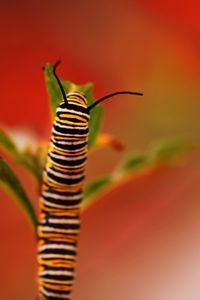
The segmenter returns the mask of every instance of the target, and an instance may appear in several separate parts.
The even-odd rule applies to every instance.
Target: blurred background
[[[116,98],[104,103],[105,112],[104,116],[103,131],[111,133],[126,144],[126,153],[145,150],[154,142],[167,139],[175,139],[198,143],[200,139],[200,101],[199,72],[200,30],[199,13],[200,5],[197,0],[184,1],[170,0],[166,2],[156,0],[66,1],[9,0],[0,2],[1,62],[1,93],[0,122],[2,127],[14,131],[18,130],[29,131],[34,140],[44,141],[49,138],[51,122],[46,89],[41,68],[47,62],[54,63],[59,57],[63,62],[59,69],[59,73],[62,78],[80,84],[90,81],[94,83],[94,93],[95,99],[116,90],[131,90],[144,92],[143,98],[125,96]],[[171,168],[165,168],[146,173],[130,181],[105,195],[95,204],[83,214],[76,285],[74,291],[74,300],[122,300],[196,300],[200,298],[200,200],[200,161],[197,152],[179,164]],[[30,227],[19,209],[5,193],[1,192],[1,209],[0,228],[1,236],[0,259],[0,298],[8,300],[34,300],[36,291],[36,265],[35,261],[36,245]],[[87,180],[106,174],[112,170],[124,154],[109,149],[105,149],[90,156],[87,172]],[[37,195],[35,187],[24,168],[14,167],[37,207]]]

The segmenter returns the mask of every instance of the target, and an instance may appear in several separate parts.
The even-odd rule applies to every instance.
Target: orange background
[[[143,99],[125,97],[111,100],[104,104],[105,112],[103,130],[114,135],[126,143],[128,152],[146,149],[151,143],[160,139],[174,138],[198,142],[200,137],[200,100],[199,76],[200,62],[199,58],[200,42],[199,2],[194,0],[178,2],[170,0],[166,2],[156,0],[116,1],[25,1],[8,1],[0,3],[1,59],[1,92],[0,123],[8,128],[23,128],[33,131],[39,140],[48,139],[50,131],[50,123],[48,101],[41,68],[46,62],[54,63],[59,57],[63,62],[58,72],[63,78],[79,83],[94,82],[95,87],[94,94],[96,98],[113,91],[126,89],[145,92]],[[200,224],[199,195],[200,163],[198,153],[177,167],[157,170],[131,181],[106,195],[83,215],[76,285],[74,291],[74,300],[94,299],[99,300],[115,299],[160,300],[184,300],[199,299],[200,295],[200,242],[199,238]],[[0,227],[1,232],[0,265],[1,299],[12,300],[35,299],[36,282],[35,243],[30,229],[17,206],[2,192]],[[87,179],[106,174],[112,170],[123,154],[107,149],[90,157],[87,171]],[[37,196],[31,179],[23,168],[15,168],[37,206]]]

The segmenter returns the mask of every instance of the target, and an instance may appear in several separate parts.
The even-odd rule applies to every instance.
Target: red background
[[[128,152],[136,150],[147,149],[148,145],[159,139],[174,138],[198,142],[200,129],[199,115],[200,109],[199,69],[200,65],[199,55],[200,41],[199,2],[170,0],[166,2],[153,0],[127,1],[118,0],[112,1],[22,1],[1,1],[0,8],[1,54],[1,92],[0,121],[2,126],[11,129],[27,129],[33,131],[38,139],[47,139],[50,131],[50,123],[48,101],[41,67],[47,62],[54,63],[59,57],[63,62],[58,73],[64,78],[79,83],[91,81],[95,84],[94,96],[99,97],[109,92],[124,89],[143,91],[145,95],[142,100],[128,97],[104,103],[105,115],[103,130],[113,134],[126,143]],[[83,214],[78,272],[74,295],[74,300],[93,299],[138,300],[199,299],[200,295],[199,281],[200,257],[199,229],[200,231],[199,188],[200,171],[198,153],[186,162],[172,169],[161,169],[137,178],[109,193]],[[35,243],[30,229],[20,210],[6,195],[2,192],[0,228],[1,232],[0,279],[1,284],[0,297],[7,300],[35,299],[36,282]],[[90,157],[87,170],[88,180],[96,176],[108,174],[119,160],[122,155],[107,149]],[[34,202],[37,206],[37,196],[31,179],[23,169],[15,167]]]

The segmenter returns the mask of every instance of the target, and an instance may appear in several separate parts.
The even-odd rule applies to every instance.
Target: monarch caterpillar
[[[38,228],[38,259],[39,269],[38,274],[39,280],[39,300],[59,300],[63,299],[70,300],[73,286],[77,252],[77,243],[80,227],[80,204],[83,197],[83,182],[87,157],[88,123],[91,109],[106,99],[119,94],[123,94],[142,95],[142,93],[131,92],[127,91],[115,92],[104,97],[95,102],[88,107],[87,100],[84,95],[76,91],[72,91],[66,95],[63,87],[56,73],[56,69],[60,61],[57,61],[53,68],[53,72],[62,93],[63,100],[57,108],[56,115],[53,125],[51,138],[45,167],[43,175],[43,182],[41,191],[40,206],[40,212]]]

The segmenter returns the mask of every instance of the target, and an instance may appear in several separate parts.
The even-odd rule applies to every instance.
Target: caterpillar
[[[87,146],[89,130],[88,123],[91,109],[101,102],[110,97],[121,94],[143,95],[141,93],[125,91],[112,93],[100,99],[88,106],[86,97],[82,93],[75,91],[66,94],[59,78],[56,73],[56,69],[60,61],[57,61],[53,68],[53,72],[62,93],[63,99],[57,108],[55,120],[53,121],[52,133],[47,156],[46,163],[43,174],[43,181],[41,190],[40,205],[40,212],[38,226],[38,263],[39,267],[38,274],[38,300],[70,300],[74,283],[75,275],[75,269],[77,257],[77,244],[80,228],[80,206],[83,196],[83,184],[88,151]]]

